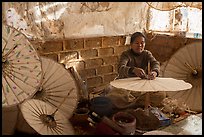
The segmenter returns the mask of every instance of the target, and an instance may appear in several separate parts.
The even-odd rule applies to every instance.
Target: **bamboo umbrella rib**
[[[56,112],[61,106],[65,101],[66,99],[74,89],[73,87],[63,99],[60,104],[57,108],[54,113],[56,113]]]
[[[178,66],[173,65],[173,62],[169,62],[168,66],[169,67],[165,69],[167,70],[171,70],[172,72],[179,73],[186,73],[187,68],[186,67],[182,65],[183,66],[179,66],[177,65]]]
[[[52,82],[52,83],[48,85],[44,85],[44,89],[47,91],[55,89],[60,87],[67,86],[69,87],[69,84],[73,82],[74,81],[70,81],[68,82],[63,83],[59,85],[58,85],[48,88],[48,87],[53,85],[50,85],[55,83],[56,82]]]
[[[48,62],[43,62],[42,67],[44,68],[43,71],[43,78],[45,78],[46,74],[47,76],[48,74],[51,68],[52,70],[53,68],[52,64],[51,66],[51,61],[49,60],[46,61]],[[44,80],[45,82],[44,83],[42,84],[46,83],[47,80],[48,81],[50,79],[48,79],[45,81],[46,80]],[[48,70],[48,71],[47,72],[47,70]]]
[[[20,47],[18,46],[22,44],[18,44],[16,43],[20,41],[21,40],[23,40],[21,39],[26,37],[21,36],[18,40],[14,45],[13,47],[9,49],[9,50],[5,55],[4,53],[3,57],[8,58],[10,58],[16,54],[10,54],[18,47]],[[9,42],[8,43],[9,45]],[[9,55],[10,55],[10,56],[9,57]]]
[[[196,86],[195,88],[196,94],[196,96],[198,96],[202,93],[198,90],[202,88],[199,88],[199,86]],[[201,99],[194,103],[196,104],[193,106],[201,106],[198,104],[202,104],[202,98],[199,98]],[[201,96],[200,95],[200,97],[201,97]]]
[[[166,78],[167,76],[170,77],[172,76],[168,75],[168,73],[175,75],[174,76],[174,78],[182,80],[186,80],[186,75],[188,74],[185,75],[179,74],[169,71],[166,72]]]
[[[49,129],[49,127],[42,123],[41,124],[41,128],[39,128],[38,127],[37,132],[41,133],[41,130],[43,130],[43,128],[47,128],[47,132]]]
[[[196,61],[196,64],[200,64],[200,62],[203,62],[199,60],[203,58],[201,58],[199,59],[199,57],[198,56],[195,56],[197,58],[195,60]],[[198,51],[199,49],[198,48],[200,46],[196,45],[197,48],[196,48],[195,55],[198,55]],[[202,49],[202,48],[201,48]],[[199,61],[200,61],[200,62]]]
[[[186,72],[181,72],[181,74],[178,70],[171,68],[170,69],[170,65],[169,68],[165,71],[165,73],[166,71],[165,76],[168,76],[169,78],[169,74],[172,74],[177,75],[175,76],[186,78],[186,75],[190,73]],[[171,76],[172,75],[170,75],[170,76]]]
[[[6,37],[2,37],[3,40],[1,41],[6,43],[2,43],[2,48],[3,46],[2,53],[4,53],[5,52],[6,46],[8,42],[5,38]]]
[[[26,76],[32,79],[36,79],[34,80],[38,79],[32,75],[27,75],[26,73],[22,73],[18,71],[15,70],[16,67],[13,67],[13,69],[3,70],[3,73],[4,71],[6,75],[12,74],[16,73],[14,74],[18,74],[22,76],[23,74],[26,78]],[[16,78],[20,79],[21,78],[16,76],[18,75],[13,75],[14,78]],[[39,70],[36,70],[36,72],[39,72]],[[35,71],[35,70],[34,69],[34,71]]]
[[[57,71],[59,71],[59,68],[58,68],[53,72],[52,73],[52,74],[48,76],[47,74],[48,77],[43,81],[43,85],[45,85],[49,80],[50,82],[50,79],[54,76]],[[55,78],[56,80],[60,78],[61,76],[57,78]],[[45,71],[48,72],[52,72],[50,71]],[[45,73],[45,75],[46,75],[46,74]],[[52,83],[51,82],[51,84],[52,84]],[[48,84],[48,86],[49,86],[49,85]]]
[[[12,86],[10,84],[5,77],[4,79],[11,90],[12,90]],[[15,94],[12,94],[16,97],[14,98],[18,100],[19,103],[21,101],[18,99],[16,94],[14,93],[16,92],[11,91]],[[19,88],[20,88],[20,87],[19,86]],[[4,92],[4,94],[5,94],[5,93]],[[10,105],[10,104],[9,103],[9,105]]]
[[[54,104],[57,103],[60,103],[60,101],[55,99],[56,98],[51,98],[56,96],[47,95],[49,96],[45,96],[45,98],[44,98],[46,102],[48,102],[54,106],[56,107],[58,106]],[[55,102],[55,103],[51,103],[54,102]],[[61,97],[63,97],[62,95]]]
[[[34,57],[35,59],[36,60],[40,58],[36,58],[36,56],[35,57],[36,53],[34,51],[34,50],[30,52],[25,53],[27,52],[25,51],[24,50],[23,55],[20,56],[20,53],[21,55],[23,48],[21,51],[19,48],[19,52],[15,52],[19,55],[14,56],[16,57],[10,58],[9,57],[9,62],[12,62],[14,64],[22,64],[19,62],[14,62],[17,60],[18,61],[20,59],[29,59],[32,57]],[[34,62],[28,62],[31,64],[32,63],[36,63]],[[26,63],[24,62],[22,63],[26,64],[27,62]],[[38,63],[40,62],[35,62]],[[30,61],[32,60],[28,60]]]
[[[191,97],[194,93],[195,92],[195,88],[193,87],[191,90],[193,91],[189,92],[188,96],[186,100],[186,102],[189,102],[191,98]],[[192,102],[191,101],[191,103],[192,103]]]
[[[193,87],[195,88],[195,94],[194,92],[195,96],[199,96],[200,94],[198,86]],[[194,103],[193,106],[198,106],[200,102],[201,103],[203,103],[199,101],[195,102],[197,101],[192,102]]]
[[[60,100],[58,100],[54,97],[56,96],[52,96],[48,95],[44,97],[43,100],[48,102],[54,106],[56,107],[58,106],[54,104],[57,103],[60,103]],[[69,109],[69,107],[71,108],[70,109],[73,107],[75,106],[75,102],[73,105],[70,101],[69,105],[70,106],[66,108],[67,109]],[[72,100],[74,99],[70,97],[66,97],[69,98]],[[62,95],[61,98],[63,97]],[[60,98],[59,97],[59,99],[60,99]],[[65,104],[64,103],[64,105],[65,105]],[[66,103],[66,105],[67,105],[67,104]],[[68,111],[69,110],[67,110],[67,111]],[[54,103],[54,102],[55,102],[55,103]]]
[[[56,97],[61,97],[63,95],[55,95],[51,93],[64,93],[68,90],[67,89],[57,90],[53,91],[55,90],[52,90],[48,89],[50,90],[45,89],[42,91],[45,91],[47,95],[53,96]]]
[[[6,46],[7,48],[8,42],[8,41],[14,32],[16,30],[12,29],[11,31],[13,32],[11,33],[9,33],[8,37],[7,42],[4,47],[2,53],[4,53]],[[10,28],[7,27],[7,31],[9,29],[10,31]]]
[[[195,48],[193,49],[189,47],[187,47],[188,57],[189,55],[190,61],[194,67],[195,65],[196,67],[195,60],[194,58],[196,57],[191,54],[195,53],[196,49],[195,51]],[[193,51],[192,52],[192,50],[193,50]],[[192,58],[192,56],[193,56],[193,57]]]
[[[47,61],[45,63],[44,61],[42,65],[44,69],[43,68],[44,74],[45,75],[49,72],[46,70],[51,70],[49,69],[54,67],[52,66],[51,62],[52,63],[49,59],[45,58]],[[43,62],[43,57],[42,60]]]
[[[186,60],[184,57],[184,59],[180,57],[176,56],[177,55],[178,55],[177,53],[174,57],[175,58],[170,59],[171,62],[172,60],[175,61],[170,63],[172,64],[176,64],[176,63],[181,65],[176,65],[177,68],[180,68],[181,71],[185,71],[186,69],[186,67],[182,64],[184,64],[184,60]]]
[[[200,65],[201,67],[202,61],[202,57],[196,56],[197,57],[196,60],[198,62],[195,62],[199,65],[198,66]],[[196,48],[197,46],[196,50],[197,49],[195,54],[198,55],[199,53],[199,46],[197,44]],[[202,52],[202,48],[201,46],[201,50]],[[202,56],[201,54],[200,56]]]
[[[33,100],[28,100],[27,102],[23,103],[22,107],[22,111],[24,115],[26,120],[31,126],[32,127],[39,133],[43,135],[51,135],[69,134],[70,132],[74,132],[72,130],[71,123],[69,128],[68,126],[69,122],[68,121],[61,113],[54,113],[53,118],[55,119],[53,119],[56,123],[57,124],[55,127],[51,127],[43,122],[44,121],[39,121],[39,116],[43,114],[44,115],[48,115],[48,116],[52,114],[52,111],[54,111],[54,108],[53,108],[48,104],[39,100],[31,99]],[[37,116],[38,120],[34,120],[36,119],[31,120],[30,117],[34,117],[28,114],[33,113],[34,111]]]
[[[20,78],[15,76],[16,79],[15,79],[15,81],[9,75],[6,75],[4,74],[4,77],[6,79],[6,77],[5,76],[7,76],[14,83],[15,83],[17,87],[18,86],[22,91],[25,91],[22,88],[20,88],[20,86],[19,86],[20,84],[17,83],[15,81],[19,80],[18,82],[21,82],[21,85],[25,85],[26,84],[26,86],[28,86],[31,87],[35,89],[36,87],[32,85],[30,85],[30,83],[25,82],[24,80],[20,79]],[[26,91],[25,92],[26,92]]]
[[[194,97],[194,96],[191,95],[196,95],[196,89],[195,86],[189,94],[186,100],[186,102],[190,102],[189,106],[194,107],[195,107],[195,102],[197,101],[190,101],[195,98]]]
[[[44,90],[46,93],[47,96],[52,97],[60,98],[64,97],[64,94],[59,95],[55,94],[51,94],[54,93],[58,92],[59,91],[54,92],[56,91],[50,92],[46,92],[48,91]],[[68,92],[67,91],[69,89],[66,89],[61,91],[65,91],[67,92],[63,92],[64,93]]]
[[[50,75],[48,76],[50,77],[46,78],[46,82],[42,84],[45,85],[48,87],[51,85],[52,85],[57,82],[59,82],[57,81],[66,77],[67,71],[65,74],[65,70],[63,74],[63,72],[59,73],[62,75],[59,75],[56,77],[53,76],[55,75],[56,76],[56,72],[58,72],[58,69]],[[52,77],[54,77],[53,79],[53,80],[55,80],[50,83],[48,84],[50,85],[46,85],[47,80],[48,81],[52,81],[50,80]],[[72,81],[68,81],[68,83],[66,82],[68,85],[69,83],[70,82],[74,82]],[[62,86],[64,84],[63,82]]]
[[[2,40],[5,40],[3,44],[4,44],[2,48],[2,61],[3,65],[2,67],[3,71],[2,78],[3,79],[2,86],[2,91],[3,95],[2,106],[5,107],[18,104],[23,102],[25,99],[30,98],[32,94],[36,91],[36,86],[38,86],[39,85],[41,68],[39,67],[39,71],[37,71],[36,67],[41,66],[41,63],[38,59],[39,63],[37,65],[37,61],[33,61],[31,60],[38,57],[38,53],[33,50],[29,50],[32,48],[31,45],[28,45],[29,41],[27,40],[26,36],[17,30],[11,27],[4,24],[2,27],[3,29],[2,35]],[[18,63],[14,61],[16,60],[19,61],[17,62],[24,63],[20,61],[26,61],[26,63],[22,64],[16,64]],[[31,64],[28,63],[33,63],[31,62],[36,62],[36,64],[29,65]],[[28,55],[32,55],[28,57],[25,56]],[[33,76],[37,74],[37,77]],[[27,52],[30,54],[25,54]],[[35,57],[33,58],[31,57],[33,56]],[[6,100],[6,104],[4,103]],[[32,68],[29,67],[34,67]]]
[[[198,85],[197,88],[201,90],[202,90],[202,86],[200,85]],[[200,97],[202,97],[202,92],[198,92]],[[198,91],[199,91],[199,90],[198,89]]]
[[[176,92],[168,93],[171,97],[176,98],[182,100],[193,110],[198,111],[202,111],[202,102],[199,102],[203,99],[201,98],[202,90],[201,83],[199,82],[201,78],[202,72],[202,67],[201,69],[202,63],[202,43],[200,42],[194,42],[196,43],[189,44],[182,48],[174,54],[168,62],[169,63],[165,66],[164,77],[168,76],[169,77],[179,78],[180,79],[190,81],[193,86],[193,87],[185,92]],[[176,67],[182,67],[186,69],[179,69]],[[194,75],[192,77],[192,73],[196,75]],[[183,62],[183,63],[181,62],[182,60]]]
[[[13,63],[9,63],[14,66],[18,65],[22,65],[27,64],[27,62],[19,63],[15,63],[11,62]],[[29,64],[36,64],[37,63],[38,64],[40,62],[36,61],[29,61]],[[17,67],[16,67],[14,68],[19,68]]]
[[[186,48],[188,48],[188,52],[192,62],[192,66],[194,67],[194,70],[197,64],[196,58],[197,58],[195,53],[197,52],[196,49],[198,48],[193,48],[193,49],[189,47]],[[191,54],[189,53],[192,52]]]
[[[38,107],[35,103],[34,101],[32,105],[31,103],[27,101],[26,103],[29,104],[30,108],[30,110],[28,107],[29,111],[30,111],[38,116],[40,116],[41,112]],[[33,107],[33,105],[34,105],[34,106]]]
[[[174,71],[174,69],[177,74],[178,72],[181,73],[186,73],[187,70],[188,72],[188,68],[185,67],[183,63],[180,67],[180,64],[179,66],[177,65],[173,65],[177,63],[179,64],[179,62],[170,60],[169,65],[168,63],[168,68],[165,69],[169,70],[169,69],[173,71]],[[179,71],[180,71],[181,72],[179,72]]]
[[[34,120],[35,122],[37,118],[37,121],[41,119],[38,119],[40,115],[40,114],[37,110],[36,112],[33,106],[23,106],[26,108],[20,111],[24,112],[23,113],[31,114],[31,116],[35,116],[31,119]],[[32,118],[30,117],[26,117],[26,119],[30,119]],[[30,103],[29,105],[31,105]],[[26,101],[26,103],[27,103],[27,102]],[[26,109],[27,109],[27,110],[26,111]],[[30,112],[31,112],[32,113],[30,113]]]
[[[56,109],[64,97],[69,93],[67,97],[65,98],[70,99],[64,103],[60,109],[60,111],[64,113],[66,117],[66,118],[71,116],[72,114],[72,112],[76,106],[77,102],[77,98],[76,87],[75,83],[73,79],[65,68],[60,64],[59,64],[53,60],[50,59],[45,57],[42,57],[42,65],[43,75],[43,79],[41,83],[41,86],[38,93],[40,93],[38,95],[36,94],[35,98],[36,98],[50,104],[50,105],[55,107]]]
[[[182,80],[186,80],[186,76],[184,75],[179,74],[179,75],[175,73],[170,72],[172,71],[167,71],[166,76],[164,77],[172,77],[167,74],[168,73],[170,73],[174,75],[175,74],[174,78]]]
[[[12,51],[16,49],[18,45],[15,45],[10,49],[9,50],[6,54],[3,54],[4,59],[5,58],[9,58],[8,57],[12,52]]]

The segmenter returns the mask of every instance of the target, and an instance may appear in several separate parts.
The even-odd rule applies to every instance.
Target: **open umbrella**
[[[27,100],[21,104],[21,111],[24,117],[28,124],[40,134],[43,135],[73,135],[74,133],[74,131],[72,126],[68,119],[59,111],[56,111],[56,108],[53,107],[47,103],[43,101],[35,99],[29,99]]]
[[[16,105],[28,98],[31,98],[35,92],[36,92],[42,78],[42,73],[41,62],[39,57],[37,53],[31,44],[23,34],[15,29],[11,27],[4,24],[2,26],[2,106],[4,107],[8,107]]]
[[[154,80],[142,79],[138,77],[133,77],[131,78],[117,79],[113,81],[110,82],[110,84],[114,87],[122,89],[129,90],[135,92],[140,92],[147,93],[146,96],[145,108],[148,108],[149,102],[149,92],[166,91],[175,91],[184,90],[188,89],[192,87],[192,85],[182,80],[178,80],[173,78],[168,78],[156,77]]]
[[[202,61],[202,42],[196,42],[185,46],[177,51],[170,59],[167,63],[167,64],[164,71],[164,77],[172,77],[178,79],[183,80],[192,84],[193,87],[184,92],[185,91],[171,92],[167,92],[167,94],[171,97],[181,101],[188,105],[191,110],[201,112],[202,110]]]
[[[78,100],[77,89],[75,81],[69,71],[67,70],[60,64],[51,59],[45,57],[41,57],[42,63],[43,79],[39,89],[38,90],[34,96],[35,99],[39,99],[48,103],[57,108],[61,105],[59,109],[67,118],[70,118],[72,115],[77,105]],[[62,104],[62,102],[65,98],[65,100]]]

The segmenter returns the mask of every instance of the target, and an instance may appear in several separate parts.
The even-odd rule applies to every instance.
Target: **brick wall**
[[[87,81],[87,86],[89,90],[91,90],[96,87],[101,86],[103,86],[107,84],[114,79],[117,75],[117,70],[118,60],[121,53],[123,51],[129,48],[129,46],[128,45],[124,45],[125,41],[125,37],[121,36],[117,37],[103,37],[91,38],[73,39],[69,39],[54,41],[49,41],[44,43],[37,46],[37,50],[41,56],[45,56],[51,58],[56,61],[64,64],[68,66],[71,65],[69,66],[75,65],[76,68],[83,80]]]
[[[87,86],[90,92],[95,87],[103,86],[107,84],[114,79],[117,75],[117,67],[119,59],[121,53],[129,48],[129,45],[124,45],[125,41],[125,36],[114,36],[112,37],[103,37],[89,38],[73,39],[69,39],[54,41],[49,41],[42,44],[38,46],[37,50],[41,56],[46,56],[58,62],[63,63],[68,66],[76,65],[76,68],[83,80],[87,81]],[[167,61],[179,48],[188,44],[195,41],[194,39],[186,39],[182,38],[159,35],[150,41],[148,39],[146,42],[146,49],[150,50],[158,61],[163,62]],[[150,35],[146,38],[151,37]],[[199,41],[201,40],[196,40]]]

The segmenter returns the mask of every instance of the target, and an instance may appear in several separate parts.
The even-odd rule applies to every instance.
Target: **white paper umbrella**
[[[192,85],[182,80],[178,80],[173,78],[171,78],[156,77],[156,79],[152,80],[142,79],[138,77],[134,77],[132,78],[118,79],[110,82],[111,85],[117,88],[119,88],[133,91],[138,92],[149,92],[166,91],[175,91],[184,90],[188,89],[192,87]]]
[[[171,97],[179,100],[182,101],[188,105],[191,110],[198,111],[198,112],[202,111],[202,62],[202,44],[201,42],[197,42],[187,45],[180,49],[171,57],[166,66],[164,72],[164,77],[172,77],[174,78],[183,80],[192,84],[193,87],[185,92],[181,91],[177,92],[167,92],[167,94]]]
[[[78,100],[77,89],[75,81],[69,71],[67,70],[60,64],[51,59],[45,57],[41,57],[42,63],[43,79],[40,88],[39,88],[37,93],[34,96],[34,98],[42,100],[50,104],[55,107],[59,107],[60,106],[59,110],[68,118],[70,118],[72,115],[77,105]],[[62,105],[61,102],[65,99],[64,103]]]
[[[23,116],[29,125],[39,133],[39,134],[44,135],[73,135],[74,133],[73,127],[72,126],[68,119],[59,111],[55,111],[55,108],[43,101],[35,99],[29,99],[22,103],[20,106]]]
[[[142,92],[146,93],[145,108],[148,108],[149,102],[149,95],[148,93],[150,92],[165,91],[169,91],[173,92],[181,90],[185,90],[193,87],[192,86],[192,85],[182,80],[178,80],[173,78],[168,78],[156,77],[154,80],[142,79],[138,77],[134,77],[132,78],[118,79],[110,82],[110,84],[114,87],[119,88],[136,92]]]
[[[16,105],[20,103],[24,100],[28,98],[31,98],[35,92],[36,92],[42,78],[42,73],[41,62],[39,57],[37,53],[31,44],[24,35],[20,32],[13,28],[3,24],[2,27],[2,105],[3,107],[7,107]]]

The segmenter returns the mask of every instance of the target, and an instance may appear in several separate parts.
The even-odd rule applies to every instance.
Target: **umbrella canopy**
[[[43,101],[35,99],[28,99],[20,105],[21,113],[22,111],[23,116],[29,125],[39,133],[39,134],[44,135],[73,135],[74,133],[73,127],[66,117],[59,111],[56,112],[54,107]]]
[[[171,78],[166,78],[156,77],[154,80],[142,79],[138,77],[134,77],[132,78],[118,79],[111,82],[109,83],[114,87],[129,90],[135,92],[141,92],[146,93],[145,102],[145,108],[147,111],[149,104],[150,106],[150,97],[149,92],[166,91],[174,91],[185,90],[193,87],[192,86],[192,85],[182,80],[179,80]]]
[[[2,24],[2,106],[5,107],[10,107],[16,105],[20,103],[26,99],[32,97],[34,93],[36,93],[38,87],[42,78],[42,73],[41,62],[39,57],[37,53],[31,44],[25,36],[20,32],[15,29],[4,24]]]
[[[67,70],[60,64],[51,59],[45,57],[41,57],[42,63],[43,79],[39,89],[38,90],[34,96],[35,99],[39,99],[44,101],[48,103],[56,108],[60,108],[58,109],[68,118],[70,118],[72,115],[77,105],[78,99],[77,91],[77,87],[75,81],[69,71]]]
[[[190,44],[178,50],[170,59],[167,63],[167,64],[164,71],[164,77],[172,77],[178,79],[183,80],[192,84],[192,88],[184,92],[183,91],[173,92],[167,92],[167,94],[173,98],[180,100],[187,104],[191,110],[198,111],[198,112],[202,111],[202,42],[197,42]]]
[[[142,79],[138,77],[134,77],[132,78],[118,79],[110,82],[111,85],[117,88],[119,88],[133,91],[138,92],[149,92],[166,91],[175,91],[184,90],[188,89],[192,87],[192,85],[182,80],[178,80],[173,78],[168,78],[156,77],[156,79],[152,80]]]

